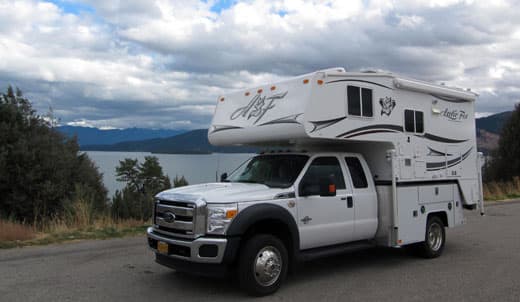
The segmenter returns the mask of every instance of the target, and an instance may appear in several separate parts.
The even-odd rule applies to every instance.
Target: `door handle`
[[[300,220],[305,224],[306,224],[313,219],[308,216],[306,216],[302,219]]]
[[[351,196],[347,196],[347,206],[348,208],[352,208],[353,206],[353,197]]]

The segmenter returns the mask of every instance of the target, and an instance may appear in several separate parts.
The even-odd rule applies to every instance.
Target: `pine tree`
[[[495,153],[492,155],[493,159],[487,171],[487,178],[505,181],[509,181],[515,176],[520,176],[520,104],[517,104],[510,118],[505,122],[501,131],[498,147]]]

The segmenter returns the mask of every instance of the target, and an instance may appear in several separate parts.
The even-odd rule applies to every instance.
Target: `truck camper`
[[[347,72],[341,67],[314,72],[279,82],[234,92],[218,97],[215,113],[208,134],[209,142],[219,146],[237,145],[274,146],[280,149],[256,155],[228,175],[223,175],[221,182],[189,186],[161,192],[156,197],[153,225],[148,230],[148,243],[156,253],[156,262],[181,271],[217,275],[233,272],[239,275],[242,287],[252,295],[267,295],[277,290],[295,263],[368,246],[411,247],[428,259],[440,256],[446,242],[444,230],[464,223],[463,209],[483,209],[481,170],[482,155],[477,152],[474,107],[477,95],[471,91],[415,80],[384,72]]]

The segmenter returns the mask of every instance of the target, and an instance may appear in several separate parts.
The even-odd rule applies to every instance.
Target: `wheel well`
[[[429,213],[428,215],[428,219],[430,219],[430,217],[439,217],[443,223],[444,226],[447,227],[449,226],[446,212],[435,212],[433,213]]]
[[[294,241],[290,232],[288,225],[283,222],[279,220],[273,219],[265,219],[257,222],[250,226],[244,234],[243,238],[244,242],[248,239],[257,234],[269,234],[274,236],[281,240],[287,249],[288,255],[290,259],[289,263],[293,263],[292,262],[294,255]]]

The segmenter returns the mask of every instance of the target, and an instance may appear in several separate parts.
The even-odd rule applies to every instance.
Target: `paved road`
[[[273,295],[259,300],[294,301],[503,301],[520,301],[520,203],[489,207],[487,216],[481,217],[474,212],[467,212],[468,224],[448,231],[448,242],[443,256],[437,259],[427,260],[412,257],[404,250],[378,248],[307,263],[288,279],[280,291]],[[89,241],[43,247],[33,247],[0,251],[0,301],[189,301],[224,301],[249,299],[236,286],[227,281],[192,277],[177,273],[154,263],[152,253],[146,248],[145,237],[100,241]]]

